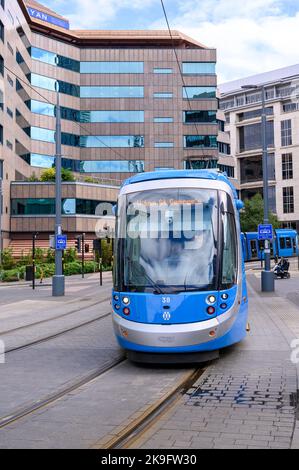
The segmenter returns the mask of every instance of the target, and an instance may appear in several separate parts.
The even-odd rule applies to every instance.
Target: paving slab
[[[291,361],[291,342],[295,337],[299,338],[299,304],[295,295],[289,300],[285,290],[280,285],[274,295],[260,294],[260,273],[248,274],[251,332],[244,341],[221,352],[220,359],[212,364],[182,399],[178,405],[168,412],[162,423],[158,423],[142,437],[136,446],[142,448],[151,448],[158,443],[160,448],[166,448],[164,443],[171,440],[175,435],[182,435],[186,431],[193,430],[192,446],[196,448],[299,448],[298,393],[298,366]],[[288,286],[287,291],[297,289],[299,278],[296,273],[296,282]],[[180,443],[184,449],[184,438],[177,442],[171,448]]]

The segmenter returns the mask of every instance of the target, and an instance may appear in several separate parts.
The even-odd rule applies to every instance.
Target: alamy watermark
[[[296,365],[299,364],[299,338],[295,339],[291,342],[291,347],[292,351],[291,356],[291,362]]]
[[[5,345],[4,341],[0,340],[0,364],[4,364],[5,362]]]

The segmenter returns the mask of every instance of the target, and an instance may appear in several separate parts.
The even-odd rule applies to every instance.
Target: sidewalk
[[[292,283],[277,284],[276,295],[260,294],[260,274],[248,273],[248,281],[251,331],[243,342],[222,352],[220,359],[208,368],[195,385],[182,399],[179,405],[173,409],[137,445],[143,448],[182,448],[186,449],[199,448],[299,448],[299,421],[295,419],[298,403],[298,385],[297,380],[299,367],[291,362],[291,341],[299,337],[299,302],[296,296],[289,301],[285,296],[291,287],[298,290],[299,277],[294,275]]]
[[[30,286],[3,286],[0,287],[0,331],[4,331],[29,324],[39,320],[49,319],[76,310],[85,309],[101,301],[110,299],[111,295],[111,272],[103,273],[103,286],[100,286],[99,274],[87,274],[84,280],[79,276],[66,278],[65,291],[65,296],[59,297],[52,297],[52,286],[50,285],[40,287],[38,284],[34,291]]]

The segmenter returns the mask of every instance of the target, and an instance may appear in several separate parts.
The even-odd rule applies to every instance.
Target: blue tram
[[[288,229],[276,229],[274,232],[274,239],[270,243],[271,253],[271,257],[274,258],[298,256],[299,252],[298,235],[296,230]],[[241,233],[241,238],[244,260],[249,261],[261,260],[264,259],[264,242],[258,239],[258,233],[256,232]]]
[[[171,170],[140,174],[127,179],[121,188],[116,209],[116,235],[114,247],[114,285],[112,297],[114,331],[121,347],[125,349],[132,360],[155,362],[183,362],[187,360],[200,361],[215,357],[220,349],[242,340],[246,334],[248,302],[244,264],[242,254],[239,212],[243,205],[237,198],[236,191],[225,175],[212,170]]]

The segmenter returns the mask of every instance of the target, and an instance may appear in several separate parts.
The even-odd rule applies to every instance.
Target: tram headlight
[[[113,297],[116,302],[119,300],[119,296],[118,295],[114,295]]]
[[[131,300],[127,297],[123,297],[122,300],[122,301],[125,305],[129,305],[130,301]]]
[[[115,310],[119,310],[120,309],[120,305],[116,304],[114,306]]]
[[[221,296],[221,297],[223,300],[227,300],[228,298],[228,294],[227,293],[223,293]]]
[[[207,303],[212,304],[216,303],[216,299],[217,300],[215,296],[214,295],[210,295],[209,297],[208,295],[207,302]]]
[[[126,316],[130,315],[130,309],[127,307],[126,306],[123,310],[123,312]]]

